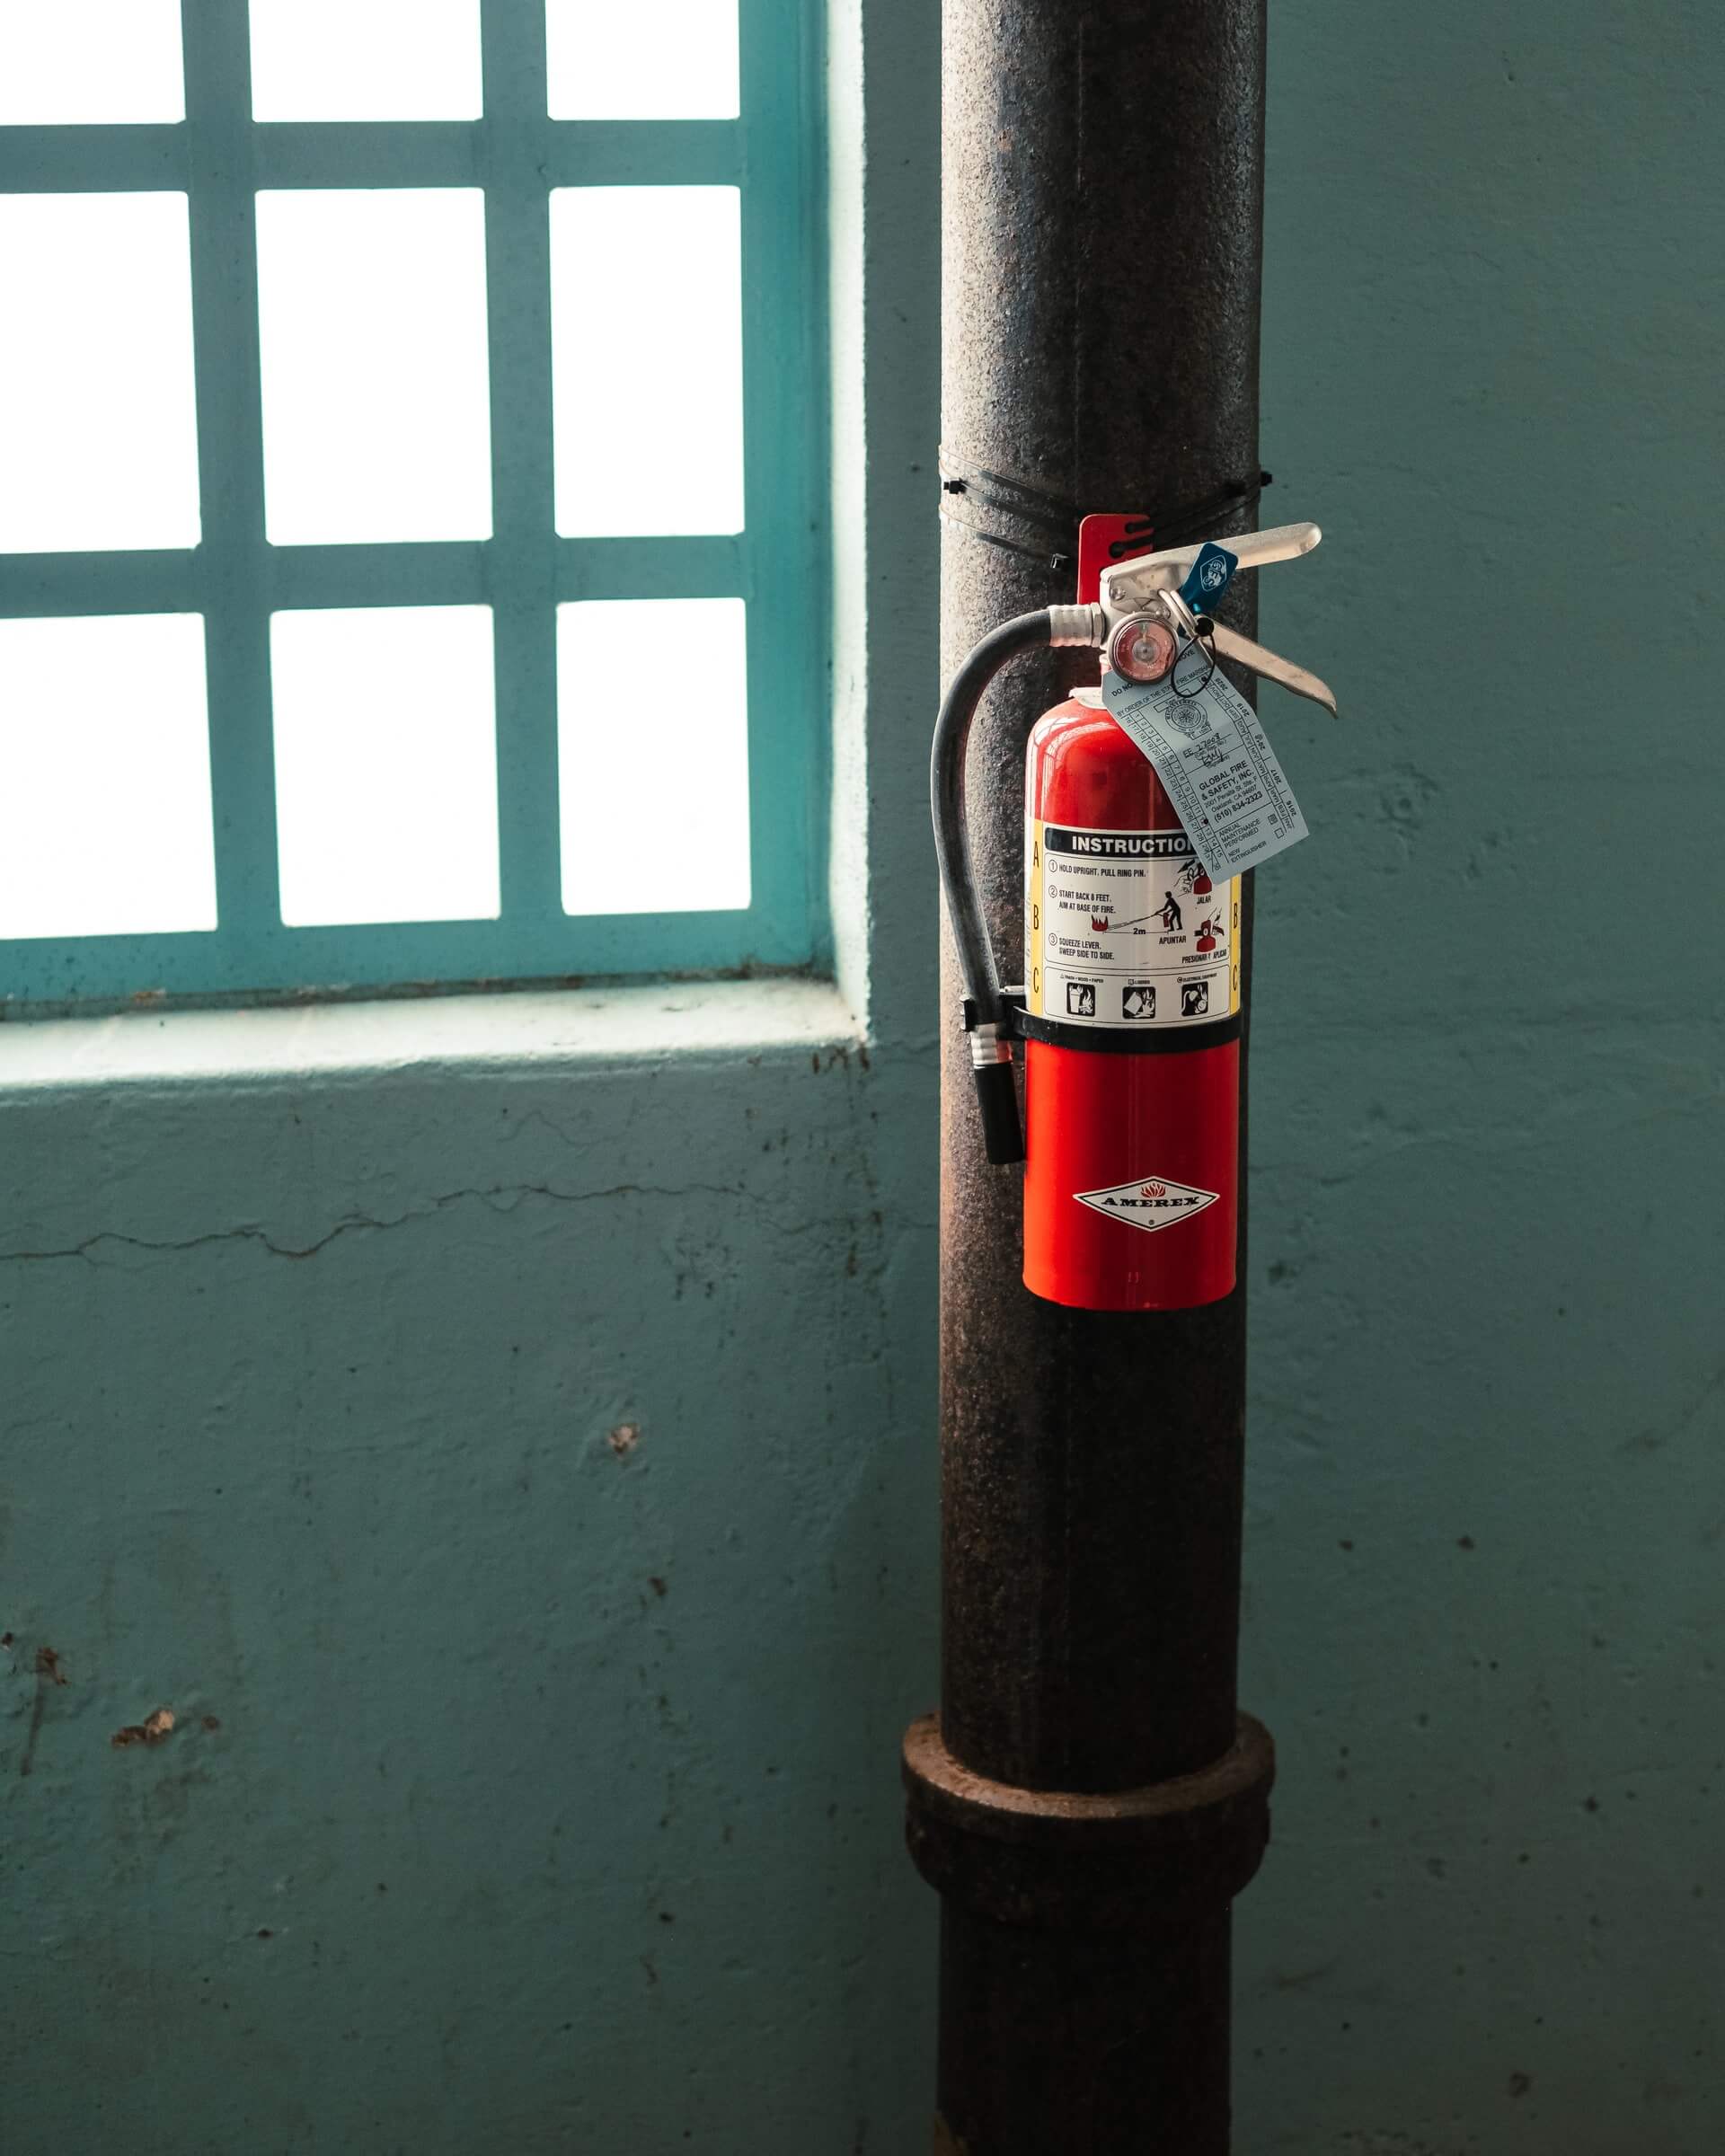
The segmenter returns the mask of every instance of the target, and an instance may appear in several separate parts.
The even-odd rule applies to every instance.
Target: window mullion
[[[493,511],[493,537],[486,551],[489,594],[494,607],[501,901],[503,920],[561,921],[561,845],[558,808],[555,618],[556,550],[553,518],[549,215],[542,151],[547,131],[543,0],[481,0],[485,116],[480,126],[482,174],[485,190]]]
[[[96,126],[56,124],[0,126],[0,191],[31,193],[78,192],[96,189],[110,191],[177,190],[182,184],[183,128],[178,123],[108,123]]]
[[[223,936],[256,950],[277,932],[279,921],[269,656],[270,573],[265,541],[254,185],[248,11],[232,0],[182,0],[201,526],[196,564],[206,626],[217,903]]]
[[[747,530],[743,553],[749,607],[748,690],[752,886],[757,934],[765,945],[798,942],[821,916],[826,856],[823,777],[829,689],[825,565],[827,377],[824,326],[824,249],[818,237],[825,172],[817,113],[824,50],[819,11],[801,9],[791,0],[741,0],[739,12],[741,97],[748,184],[743,189],[744,370]],[[805,393],[787,404],[785,383],[805,385]]]

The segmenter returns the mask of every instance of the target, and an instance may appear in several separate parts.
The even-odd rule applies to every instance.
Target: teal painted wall
[[[908,2146],[918,2080],[907,2059],[929,1982],[922,1891],[900,1860],[893,1756],[899,1727],[932,1690],[929,1200],[905,1183],[932,1148],[913,1078],[810,1046],[615,1065],[351,1071],[298,1084],[201,1081],[6,1099],[4,1510],[0,1515],[0,1838],[5,1881],[0,2140],[7,2153],[594,2151]],[[157,1745],[111,1741],[164,1706],[176,1726]]]
[[[859,462],[838,489],[867,622],[839,635],[836,924],[847,992],[871,1011],[866,1065],[836,1003],[766,1004],[694,1058],[651,1043],[721,1020],[569,1009],[526,1055],[509,1029],[436,1052],[288,1016],[42,1029],[0,1032],[0,2141],[8,2153],[736,2152],[890,2156],[924,2145],[934,1913],[899,1853],[896,1733],[933,1695],[932,896],[919,803],[933,663],[928,454],[935,435],[929,10],[873,0],[869,105],[835,155],[879,190],[855,245]],[[1264,636],[1338,684],[1342,720],[1264,698],[1315,836],[1261,879],[1246,1698],[1281,1741],[1275,1850],[1239,1913],[1239,2146],[1264,2156],[1713,2156],[1723,2140],[1720,1640],[1725,1636],[1717,726],[1710,655],[1719,566],[1706,496],[1719,457],[1717,101],[1725,43],[1700,4],[1434,11],[1278,0],[1273,22],[1264,440],[1275,515],[1318,514],[1325,550],[1265,579]],[[157,1745],[111,1742],[163,1705],[177,1727]]]
[[[934,1906],[903,1857],[897,1745],[935,1692],[933,876],[924,805],[934,623],[938,26],[922,0],[834,0],[837,526],[833,915],[841,984],[480,1003],[476,1009],[231,1014],[0,1028],[0,2148],[5,2155],[655,2156],[688,2148],[893,2156],[926,2138]],[[166,1706],[176,1726],[158,1745],[111,1741]]]
[[[809,1046],[749,1056],[632,1059],[632,1068],[357,1073],[303,1084],[177,1084],[4,1102],[10,1262],[0,1268],[6,1370],[0,1799],[6,1896],[0,2146],[22,2152],[526,2152],[907,2146],[917,2080],[905,2056],[928,1984],[921,1894],[897,1846],[896,1730],[929,1691],[928,1203],[903,1186],[916,1136],[882,1185],[879,1123],[916,1126],[905,1075]],[[111,1744],[164,1704],[178,1722],[159,1745]]]
[[[1276,517],[1315,514],[1327,529],[1317,557],[1264,578],[1263,636],[1340,685],[1344,715],[1333,728],[1271,690],[1261,699],[1315,836],[1259,879],[1246,1698],[1277,1729],[1282,1761],[1272,1858],[1239,1912],[1240,2146],[1261,2156],[1712,2156],[1725,2143],[1725,1294],[1719,592],[1725,29],[1703,0],[1591,0],[1561,8],[1272,0],[1263,444]]]

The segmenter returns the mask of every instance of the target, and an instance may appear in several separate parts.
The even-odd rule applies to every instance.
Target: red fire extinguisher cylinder
[[[1084,692],[1044,715],[1031,733],[1026,767],[1026,1161],[1023,1208],[1025,1286],[1060,1304],[1101,1311],[1173,1310],[1220,1300],[1234,1287],[1237,1237],[1240,990],[1238,881],[1212,884],[1150,764],[1101,707],[1097,692]]]

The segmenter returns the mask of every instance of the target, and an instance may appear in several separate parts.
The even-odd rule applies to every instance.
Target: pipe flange
[[[1242,1713],[1229,1753],[1197,1773],[1119,1792],[1097,1794],[1027,1789],[973,1773],[946,1749],[936,1714],[913,1722],[903,1743],[903,1772],[908,1800],[906,1841],[920,1872],[937,1891],[997,1922],[1041,1929],[1146,1929],[1187,1919],[1194,1910],[1227,1904],[1251,1882],[1269,1840],[1269,1798],[1275,1774],[1274,1744],[1263,1724]]]

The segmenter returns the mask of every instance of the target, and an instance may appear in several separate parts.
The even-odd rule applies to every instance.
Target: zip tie
[[[995,534],[949,514],[943,508],[939,513],[941,521],[957,529],[968,532],[983,543],[1011,552],[1045,562],[1052,572],[1058,573],[1075,566],[1076,555],[1023,543]]]
[[[960,464],[948,464],[944,447],[937,449],[937,464],[943,494],[973,494],[983,503],[1061,535],[1075,530],[1082,513],[1068,500],[1006,474],[994,473],[979,467],[969,472]],[[1056,513],[1051,517],[1001,499],[990,490],[1001,489]]]
[[[1071,502],[1008,475],[948,462],[943,449],[938,453],[942,497],[962,498],[1055,535],[1055,546],[1028,544],[950,513],[943,501],[939,512],[941,520],[996,548],[1045,562],[1056,574],[1075,564],[1080,513]],[[1271,473],[1261,470],[1254,478],[1232,482],[1214,494],[1167,515],[1131,520],[1124,537],[1110,543],[1110,559],[1119,560],[1154,537],[1177,544],[1191,527],[1202,526],[1225,510],[1255,501],[1273,482]]]

